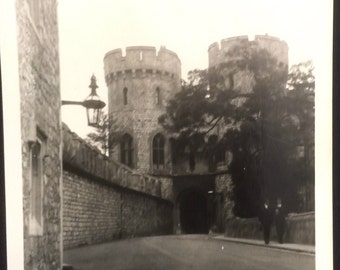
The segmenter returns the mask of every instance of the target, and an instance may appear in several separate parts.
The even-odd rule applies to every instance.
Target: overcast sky
[[[320,40],[319,34],[324,31],[322,21],[323,8],[322,1],[300,0],[286,1],[264,0],[239,0],[235,1],[223,0],[124,0],[59,0],[58,8],[59,16],[59,33],[61,86],[62,100],[83,100],[89,93],[90,76],[94,73],[97,77],[98,93],[106,102],[107,98],[107,90],[104,79],[103,64],[103,58],[106,52],[113,49],[139,45],[154,46],[158,49],[161,45],[177,53],[182,62],[182,76],[185,80],[188,71],[197,68],[207,68],[208,62],[207,50],[210,44],[232,36],[243,35],[253,36],[267,34],[278,37],[288,43],[289,49],[289,65],[315,58],[319,52]],[[62,110],[63,121],[74,131],[84,137],[91,129],[87,128],[86,118],[84,108],[75,106],[69,107],[64,106]]]

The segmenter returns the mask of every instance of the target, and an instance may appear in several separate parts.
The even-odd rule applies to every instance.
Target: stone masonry
[[[233,193],[233,185],[231,177],[231,175],[226,173],[216,175],[215,180],[215,190],[216,194],[219,198],[221,203],[217,204],[218,209],[216,209],[217,214],[216,221],[217,228],[223,231],[227,220],[234,217],[233,211],[234,205],[234,203],[232,199]]]
[[[239,46],[244,44],[248,44],[254,47],[261,49],[265,49],[274,57],[278,60],[278,62],[288,66],[288,46],[286,42],[281,40],[278,38],[267,35],[256,35],[254,40],[249,40],[248,36],[240,36],[227,38],[222,40],[220,44],[216,42],[210,45],[208,50],[209,62],[209,67],[214,67],[226,62],[233,60],[227,53],[236,46]]]
[[[117,140],[119,142],[123,134],[129,134],[133,141],[133,161],[131,167],[140,172],[145,172],[157,175],[158,179],[162,178],[175,181],[174,179],[184,175],[190,176],[201,175],[209,176],[207,160],[198,154],[195,157],[195,170],[189,170],[189,158],[187,152],[176,158],[176,164],[172,163],[171,150],[171,134],[167,134],[158,123],[159,116],[164,113],[168,101],[180,90],[181,68],[180,58],[173,52],[161,47],[157,53],[155,47],[136,46],[127,48],[124,56],[121,48],[107,52],[104,57],[104,70],[106,83],[108,88],[109,116],[112,121],[113,125],[110,131],[111,135],[118,135]],[[234,89],[243,94],[252,91],[255,81],[254,75],[246,66],[244,70],[235,72],[233,65],[234,61],[243,59],[242,49],[239,54],[231,53],[237,47],[256,51],[267,50],[278,62],[278,66],[288,72],[288,45],[278,38],[266,35],[256,35],[253,41],[246,36],[240,36],[223,39],[220,43],[216,42],[210,45],[208,51],[209,63],[208,68],[215,68],[223,65],[222,75],[225,76],[225,84],[233,84]],[[226,167],[222,169],[217,167],[215,178],[215,209],[212,210],[216,218],[215,223],[219,230],[224,230],[226,220],[233,218],[232,183]],[[153,149],[152,140],[158,132],[165,136],[164,154],[165,159],[163,170],[156,170],[153,166]],[[121,146],[117,143],[110,155],[114,160],[121,161]],[[174,184],[175,204],[175,209],[178,209],[178,188]],[[221,137],[228,127],[222,123],[219,127],[220,134],[214,134]],[[199,180],[194,184],[203,187],[203,180]],[[157,97],[157,88],[160,88],[160,103]],[[242,98],[234,100],[239,104],[242,102]],[[178,222],[178,215],[174,214],[174,220]],[[203,194],[209,191],[204,189]]]
[[[286,218],[286,225],[284,237],[284,242],[289,243],[298,243],[310,245],[315,245],[315,212],[308,212],[306,213],[297,214],[295,213],[290,213]],[[260,222],[258,218],[233,218],[226,221],[225,234],[228,237],[244,238],[255,239],[263,239],[263,230]],[[276,231],[275,224],[272,224],[271,231],[271,241],[277,241],[277,235]]]
[[[247,36],[240,36],[223,39],[220,43],[216,42],[210,45],[208,50],[209,64],[209,69],[215,68],[224,65],[221,74],[225,79],[225,83],[228,88],[233,83],[233,88],[240,93],[247,93],[251,91],[255,83],[254,74],[246,66],[242,71],[238,70],[235,74],[234,65],[235,62],[246,58],[247,54],[240,48],[251,48],[257,51],[265,49],[272,57],[276,59],[279,67],[283,69],[287,74],[288,70],[288,46],[286,42],[274,37],[267,35],[256,35],[254,40],[250,40]],[[232,64],[228,68],[224,64]],[[232,76],[232,83],[230,80],[230,76]],[[238,99],[238,102],[242,101]]]
[[[64,125],[63,130],[63,162],[64,166],[63,175],[63,241],[65,249],[83,245],[103,242],[124,237],[130,237],[143,235],[162,234],[172,233],[172,182],[167,179],[158,179],[150,176],[137,174],[131,169],[108,158],[100,153],[97,149],[90,146]]]
[[[60,213],[61,207],[61,159],[60,146],[61,142],[60,133],[60,95],[57,13],[57,1],[52,0],[38,1],[33,5],[32,1],[16,0],[17,19],[19,75],[21,106],[21,111],[23,191],[24,237],[24,266],[26,270],[55,269],[61,269],[61,217]],[[37,176],[33,178],[32,151],[35,144],[40,140],[41,147],[38,159]],[[39,229],[33,218],[34,211],[39,215],[40,223]],[[37,185],[35,180],[40,181]]]
[[[165,112],[165,106],[168,100],[174,96],[174,94],[180,90],[181,70],[181,64],[177,55],[173,52],[163,47],[156,53],[155,47],[138,46],[126,48],[126,54],[124,57],[120,48],[106,53],[104,60],[104,68],[106,83],[108,87],[109,114],[114,123],[113,129],[118,130],[120,134],[128,133],[133,139],[133,145],[134,151],[132,167],[142,172],[153,173],[151,146],[153,137],[159,132],[163,132],[158,122],[158,117]],[[117,146],[114,153],[111,152],[111,156],[120,161],[119,145]],[[124,103],[124,89],[127,89],[127,104]],[[167,152],[166,157],[165,164],[170,163],[170,158]],[[164,171],[169,172],[170,166],[166,165]],[[168,149],[169,142],[167,140],[165,149]]]

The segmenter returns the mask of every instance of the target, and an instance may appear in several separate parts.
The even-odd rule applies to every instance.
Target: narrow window
[[[143,59],[143,53],[144,52],[140,51],[139,56],[139,60],[142,61]]]
[[[160,89],[158,86],[156,89],[156,105],[161,105],[161,96]]]
[[[43,139],[39,137],[37,141],[31,146],[30,153],[30,170],[31,168],[30,176],[31,186],[30,184],[31,189],[30,196],[30,223],[29,228],[30,234],[35,235],[42,235],[43,221],[43,169],[44,144]]]
[[[121,152],[121,156],[120,158],[122,163],[130,167],[134,166],[133,165],[133,138],[128,134],[124,134],[121,141],[120,148]]]
[[[163,169],[164,167],[164,150],[165,140],[163,135],[158,133],[154,138],[153,141],[153,164],[154,168],[159,169]]]
[[[123,99],[124,105],[127,105],[128,103],[128,99],[127,95],[128,93],[128,89],[125,87],[123,90]]]

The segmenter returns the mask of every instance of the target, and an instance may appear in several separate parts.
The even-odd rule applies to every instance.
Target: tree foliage
[[[117,139],[112,130],[115,130],[115,121],[111,118],[110,118],[108,114],[102,114],[101,117],[99,124],[94,130],[94,131],[88,134],[87,135],[86,141],[92,145],[99,148],[102,153],[108,156],[109,154],[109,150],[112,150],[113,146],[117,143]],[[110,132],[111,129],[111,134]]]
[[[234,185],[235,214],[241,216],[253,216],[257,214],[260,202],[266,198],[270,199],[283,198],[291,210],[296,210],[299,203],[298,190],[302,180],[300,176],[306,172],[306,167],[298,168],[298,164],[305,162],[296,155],[298,147],[309,142],[313,142],[314,122],[314,81],[313,68],[311,62],[302,63],[292,67],[288,75],[286,65],[279,62],[265,50],[245,45],[236,47],[228,53],[229,61],[209,70],[195,70],[189,73],[189,81],[182,84],[182,90],[169,102],[166,113],[159,118],[159,123],[179,141],[189,146],[190,150],[194,152],[197,147],[207,147],[208,142],[207,138],[211,133],[215,132],[214,127],[220,124],[225,127],[223,135],[219,134],[218,145],[231,152],[233,157],[229,167]]]
[[[159,122],[174,139],[173,160],[184,153],[185,149],[189,149],[189,165],[194,168],[197,149],[203,149],[210,168],[215,168],[215,158],[220,152],[229,151],[233,157],[228,169],[234,185],[234,213],[239,216],[247,217],[256,215],[261,202],[266,199],[273,200],[279,197],[285,201],[288,210],[298,210],[301,199],[299,192],[302,185],[314,185],[314,158],[312,153],[314,149],[314,96],[315,80],[311,61],[292,66],[288,74],[286,65],[281,63],[266,50],[253,47],[246,44],[235,47],[226,54],[229,61],[207,70],[194,70],[188,73],[188,82],[182,81],[182,89],[169,102],[166,108],[166,113],[159,118]],[[119,134],[115,132],[109,134],[109,130],[115,130],[115,122],[105,114],[100,125],[93,133],[88,134],[88,141],[101,148],[106,155],[116,142]],[[302,149],[303,155],[297,155],[297,149]],[[220,133],[216,135],[216,127],[220,127]]]

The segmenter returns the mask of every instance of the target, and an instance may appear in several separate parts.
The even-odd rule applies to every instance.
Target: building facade
[[[60,97],[59,66],[57,10],[57,0],[38,1],[16,0],[16,6],[17,14],[18,66],[21,108],[21,133],[22,155],[23,203],[24,227],[24,269],[61,269],[62,265],[61,208],[61,138]]]
[[[195,232],[205,232],[214,227],[219,227],[223,229],[223,221],[231,212],[232,205],[230,200],[231,188],[231,180],[226,171],[229,155],[222,154],[223,160],[218,160],[213,169],[208,158],[198,150],[194,158],[184,147],[178,156],[173,150],[174,141],[161,127],[158,122],[159,116],[165,113],[166,104],[181,88],[181,62],[175,53],[161,47],[157,54],[154,47],[135,46],[126,48],[125,57],[122,50],[118,49],[108,52],[104,58],[104,67],[106,83],[108,88],[109,116],[113,124],[110,133],[118,140],[110,154],[114,159],[140,171],[154,175],[168,181],[173,181],[174,207],[174,231],[190,233]],[[259,50],[266,49],[288,73],[288,47],[286,43],[274,37],[265,35],[263,36],[256,36],[254,40],[249,40],[247,36],[234,37],[222,40],[220,44],[215,42],[208,47],[209,70],[244,56],[232,53],[236,46],[248,46]],[[242,93],[250,92],[254,84],[254,76],[247,70],[233,74],[233,88]],[[189,163],[193,157],[194,161],[194,165]],[[221,135],[215,132],[215,136]],[[221,130],[226,130],[223,126]]]

